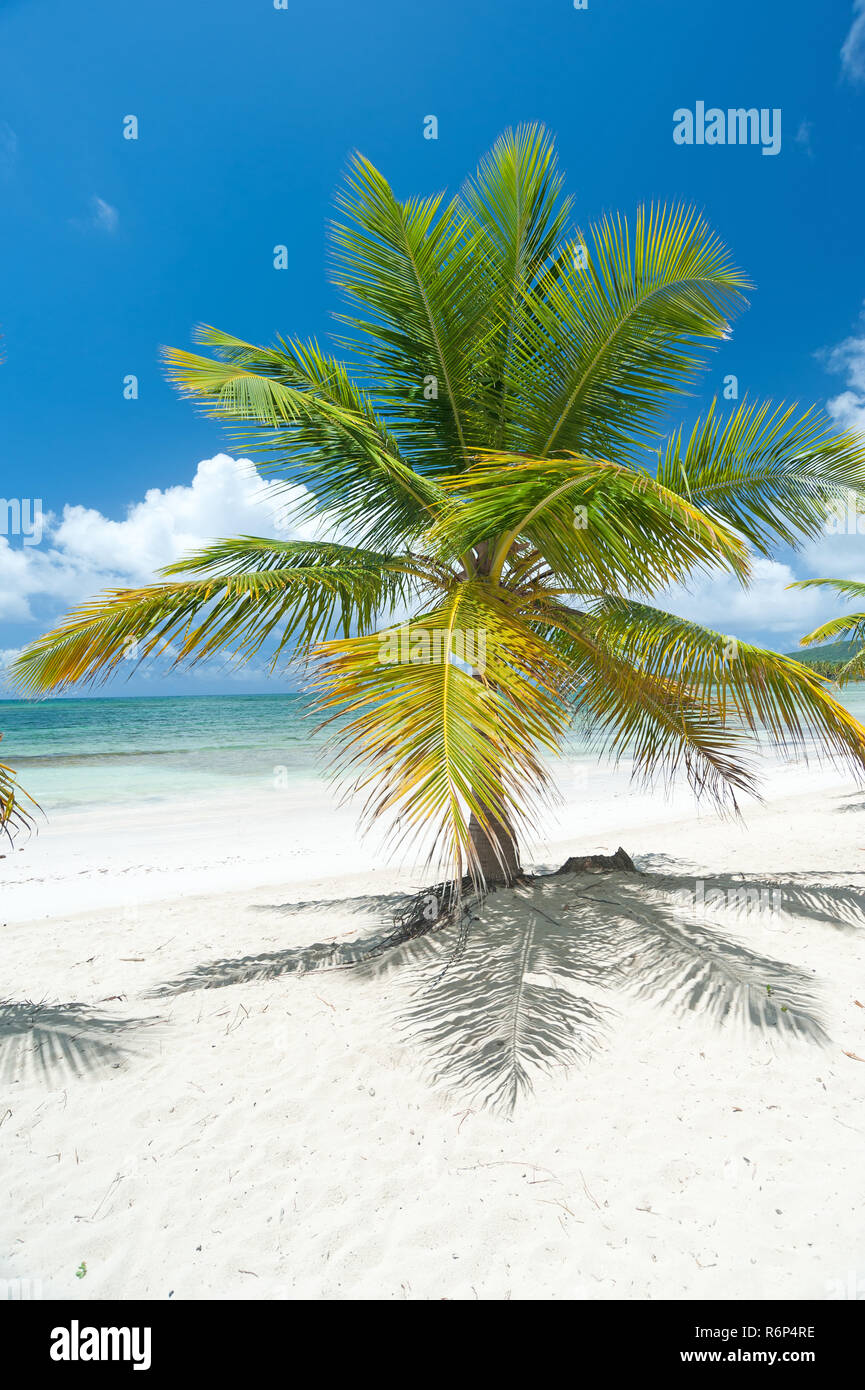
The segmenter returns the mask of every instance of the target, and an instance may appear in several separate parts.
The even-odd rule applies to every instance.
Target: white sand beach
[[[594,1051],[578,1060],[551,1042],[546,1069],[510,1115],[483,1108],[456,1085],[435,1084],[433,1042],[406,1021],[417,979],[405,965],[246,979],[239,958],[282,954],[311,941],[362,934],[388,921],[389,894],[422,885],[356,838],[351,811],[333,812],[326,788],[253,809],[241,803],[57,815],[38,837],[1,860],[5,999],[0,1096],[3,1196],[0,1220],[0,1278],[39,1280],[46,1298],[662,1299],[827,1298],[865,1294],[861,1208],[865,1098],[865,795],[828,773],[795,769],[773,776],[766,805],[748,807],[744,825],[696,813],[688,798],[636,797],[623,777],[583,791],[552,823],[555,840],[531,847],[523,862],[553,869],[570,855],[627,848],[643,875],[577,875],[495,895],[471,939],[483,950],[484,932],[534,916],[546,966],[529,980],[554,1017],[568,991],[607,1009]],[[783,894],[780,912],[725,905],[699,923],[669,906],[696,886],[751,884]],[[696,935],[716,952],[698,1008],[680,1010],[682,980],[700,981],[702,969],[687,960]],[[777,1024],[717,1018],[717,980]],[[177,994],[156,991],[216,961],[224,964]],[[449,957],[446,941],[427,938],[435,973]],[[677,980],[658,976],[659,957],[679,955]],[[597,965],[618,952],[621,968],[607,983]],[[805,1038],[786,1038],[789,1012],[804,1020]],[[458,1008],[459,975],[447,976]]]

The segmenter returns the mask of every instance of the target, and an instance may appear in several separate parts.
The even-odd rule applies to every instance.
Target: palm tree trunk
[[[521,875],[517,842],[513,827],[508,819],[506,809],[502,818],[480,801],[490,833],[486,831],[472,811],[470,816],[469,829],[470,838],[476,854],[479,868],[486,885],[511,884]],[[502,809],[506,806],[500,775],[494,774],[493,788]],[[483,562],[487,561],[489,550],[488,542],[482,542],[478,550]],[[481,672],[474,670],[473,678],[479,681],[483,679]],[[481,565],[481,573],[486,572]]]
[[[470,837],[476,853],[481,874],[488,886],[498,884],[511,885],[521,873],[516,838],[510,822],[498,820],[491,812],[485,812],[489,828],[489,834],[474,814],[470,816],[469,829]]]

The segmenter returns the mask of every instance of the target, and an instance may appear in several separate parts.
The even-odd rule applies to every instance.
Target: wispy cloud
[[[797,132],[794,138],[794,142],[803,149],[809,157],[813,157],[813,151],[811,139],[811,135],[813,130],[813,123],[806,119],[801,122]]]
[[[850,79],[856,81],[865,81],[865,0],[854,0],[854,19],[841,50],[842,71]]]
[[[88,224],[93,228],[112,235],[117,228],[119,217],[117,209],[97,195],[91,200],[92,214]]]

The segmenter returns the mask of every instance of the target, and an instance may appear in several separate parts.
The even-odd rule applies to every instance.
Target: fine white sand
[[[351,811],[333,812],[325,789],[296,788],[254,805],[164,806],[56,817],[31,843],[0,860],[4,1020],[0,1028],[0,1280],[38,1279],[47,1298],[821,1298],[865,1294],[861,1196],[865,1132],[865,838],[865,795],[825,774],[794,771],[774,777],[767,805],[747,809],[745,826],[695,814],[687,798],[636,797],[623,777],[575,789],[548,842],[529,848],[523,862],[552,869],[570,855],[627,848],[645,875],[574,876],[494,897],[461,962],[445,978],[458,1036],[461,982],[489,946],[491,954],[534,913],[532,1007],[542,1020],[535,1085],[510,1114],[486,1109],[459,1084],[436,1081],[448,1058],[418,1031],[424,1005],[411,969],[440,971],[450,953],[442,937],[382,968],[251,979],[241,966],[221,967],[222,987],[157,995],[158,988],[212,962],[283,953],[311,941],[362,935],[388,921],[387,894],[424,884],[355,837]],[[677,906],[699,881],[703,892],[739,883],[784,894],[776,912],[717,905],[705,921]],[[576,996],[609,1010],[595,1050],[580,1060],[567,1055],[581,1036],[566,1002]],[[788,1023],[814,1015],[802,992],[812,990],[826,1034],[788,1040]],[[464,1046],[456,1072],[493,1055],[482,1037]],[[752,1008],[719,1022],[726,987],[731,1001]]]

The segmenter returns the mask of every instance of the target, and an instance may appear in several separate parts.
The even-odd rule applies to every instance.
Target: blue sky
[[[758,287],[704,381],[707,400],[733,372],[743,395],[827,403],[839,422],[865,428],[865,255],[865,1],[735,0],[712,8],[686,0],[592,0],[579,12],[570,0],[439,0],[428,6],[381,0],[364,5],[322,0],[277,11],[272,0],[153,0],[142,6],[92,0],[85,7],[59,6],[52,0],[0,0],[0,313],[6,361],[0,372],[0,497],[39,498],[50,519],[40,546],[0,534],[0,652],[13,652],[74,602],[108,584],[143,580],[187,539],[245,529],[261,505],[230,459],[226,436],[174,394],[158,368],[158,344],[188,345],[193,325],[202,319],[256,341],[281,334],[328,336],[338,301],[326,273],[326,220],[349,153],[357,147],[382,169],[402,196],[457,186],[505,126],[540,119],[554,131],[579,222],[647,200],[690,201],[702,208]],[[746,636],[786,650],[829,610],[821,597],[783,592],[791,574],[862,573],[865,541],[852,537],[763,569],[748,604],[716,584],[678,605],[706,621]],[[709,106],[781,109],[782,150],[768,157],[758,147],[675,145],[672,112],[700,101]],[[147,685],[155,694],[227,688],[213,673]],[[290,247],[289,270],[272,268],[276,243]],[[423,117],[437,115],[439,139],[423,139]],[[137,116],[139,139],[123,139],[123,118]],[[123,400],[123,380],[138,377],[138,400]],[[264,688],[257,674],[231,689]]]

